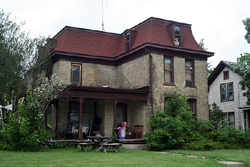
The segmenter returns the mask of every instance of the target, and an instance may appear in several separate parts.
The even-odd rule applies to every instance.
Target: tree
[[[48,139],[50,134],[46,130],[44,123],[44,112],[52,100],[57,98],[60,92],[65,89],[66,85],[62,83],[61,79],[55,75],[52,75],[50,79],[46,78],[44,84],[38,87],[33,90],[31,88],[27,90],[25,99],[26,103],[24,104],[19,104],[17,110],[16,114],[11,114],[8,120],[7,124],[5,124],[5,131],[0,131],[0,135],[5,141],[4,147],[10,150],[36,151],[42,150],[43,145]]]
[[[207,76],[208,76],[213,72],[214,68],[212,66],[210,62],[208,62],[207,65]],[[204,47],[205,43],[204,45],[204,39],[202,38],[199,43],[198,43],[201,48],[205,51],[206,51],[208,50],[209,49]]]
[[[209,119],[211,122],[213,126],[213,129],[216,130],[217,130],[224,125],[226,117],[226,113],[223,113],[223,112],[216,103],[214,103],[210,106],[209,111]]]
[[[207,78],[214,70],[214,66],[213,68],[211,62],[207,62]]]
[[[38,55],[38,46],[43,45],[45,40],[41,37],[37,38],[30,38],[28,34],[21,29],[24,24],[22,21],[20,24],[15,23],[15,22],[10,20],[10,14],[5,15],[3,11],[0,11],[0,71],[0,104],[5,105],[9,103],[16,103],[18,98],[25,94],[26,87],[25,89],[24,75],[29,68],[36,62]]]
[[[205,48],[204,45],[204,39],[202,38],[199,43],[198,43],[201,48],[205,51],[209,50],[207,49],[209,48]]]
[[[155,150],[171,149],[175,148],[181,148],[185,140],[185,135],[190,132],[190,127],[194,120],[192,116],[192,112],[188,111],[190,108],[188,104],[187,105],[187,100],[185,96],[176,91],[172,92],[174,93],[169,93],[165,94],[165,101],[166,107],[164,111],[162,111],[159,109],[154,111],[150,116],[150,125],[153,131],[148,132],[144,137],[145,140],[150,149]]]
[[[235,72],[241,75],[242,77],[241,81],[240,82],[242,91],[243,90],[247,90],[242,95],[247,97],[247,104],[250,105],[250,55],[249,53],[245,53],[240,55],[242,56],[237,58],[237,62],[236,64],[232,64],[232,66]]]
[[[245,91],[242,95],[247,97],[247,105],[250,105],[250,54],[248,53],[243,53],[245,54],[241,54],[241,56],[237,58],[237,63],[232,65],[234,71],[242,76],[242,80],[240,82],[242,90],[246,90]],[[245,26],[245,28],[247,32],[245,36],[244,36],[248,43],[250,43],[250,18],[245,18],[247,19],[242,21]]]
[[[245,26],[245,30],[247,31],[246,35],[244,36],[248,43],[250,44],[250,18],[245,18],[247,19],[242,21]]]

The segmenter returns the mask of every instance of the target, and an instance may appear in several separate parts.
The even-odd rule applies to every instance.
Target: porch
[[[102,88],[69,86],[67,91],[63,92],[58,99],[53,101],[45,114],[45,123],[52,132],[54,136],[53,139],[62,140],[69,142],[75,142],[84,140],[89,136],[98,134],[104,136],[112,136],[113,131],[121,127],[122,122],[127,122],[128,126],[127,129],[126,138],[133,139],[137,138],[137,139],[141,138],[146,132],[147,120],[147,116],[149,112],[149,108],[147,104],[147,100],[148,88],[138,89],[124,89]]]

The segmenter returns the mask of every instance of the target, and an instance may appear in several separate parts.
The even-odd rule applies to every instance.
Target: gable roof
[[[60,52],[80,54],[98,56],[105,57],[114,58],[126,53],[125,48],[125,34],[130,31],[130,51],[146,44],[162,47],[164,46],[171,50],[175,50],[177,49],[183,51],[193,52],[197,54],[203,55],[207,57],[213,56],[214,53],[204,51],[197,43],[194,38],[192,33],[190,24],[181,23],[152,17],[135,26],[130,29],[126,30],[121,34],[112,33],[86,29],[82,28],[78,28],[66,26],[58,33],[53,37],[56,41],[56,45],[52,52]],[[174,46],[173,41],[173,25],[177,25],[181,26],[182,46],[178,47]]]
[[[231,64],[234,64],[234,62],[226,61],[220,61],[220,62],[216,67],[213,72],[209,75],[208,80],[208,85],[209,87],[212,83],[222,71],[226,66],[228,68],[232,70],[234,69],[232,67]]]

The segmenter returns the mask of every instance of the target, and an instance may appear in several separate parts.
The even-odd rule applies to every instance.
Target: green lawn
[[[172,150],[168,152],[175,153],[191,154],[194,155],[201,155],[213,158],[222,159],[230,161],[234,161],[245,162],[247,166],[250,166],[250,149],[241,149],[237,150],[222,150],[204,151],[199,151],[181,150]]]
[[[66,166],[75,167],[79,166],[90,167],[102,167],[106,166],[111,167],[121,167],[125,166],[134,167],[183,167],[218,167],[223,165],[217,163],[217,161],[211,158],[207,159],[195,158],[190,158],[185,156],[179,155],[168,154],[156,152],[137,150],[128,150],[122,149],[122,151],[118,153],[110,152],[106,153],[100,152],[81,152],[79,147],[76,149],[73,148],[69,149],[64,149],[50,150],[42,152],[20,152],[4,151],[0,151],[0,166],[7,167],[19,166],[28,167],[59,167]]]

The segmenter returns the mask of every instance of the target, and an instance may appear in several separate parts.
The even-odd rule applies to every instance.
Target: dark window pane
[[[73,71],[73,82],[80,82],[80,72],[77,71]]]
[[[229,125],[234,127],[235,125],[235,117],[234,112],[230,112],[232,113],[228,113]]]
[[[231,82],[232,83],[228,83],[228,101],[233,101],[234,99],[234,95],[233,91],[234,93],[233,88],[233,83]]]
[[[223,71],[223,76],[224,80],[229,79],[229,71]]]
[[[226,84],[221,84],[223,85],[220,85],[221,96],[221,100],[222,102],[226,101]]]
[[[174,31],[175,35],[180,35],[180,33],[181,27],[179,26],[174,26]]]

